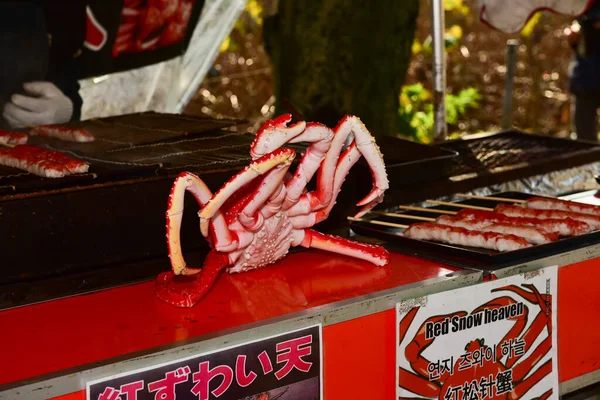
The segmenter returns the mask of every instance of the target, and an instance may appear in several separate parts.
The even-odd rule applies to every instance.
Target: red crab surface
[[[271,264],[284,257],[293,245],[329,251],[365,260],[379,266],[387,265],[390,254],[383,248],[317,232],[310,227],[327,218],[344,181],[352,166],[363,156],[368,163],[374,180],[371,192],[357,204],[362,207],[356,217],[360,217],[382,201],[388,182],[383,157],[374,139],[358,117],[345,116],[333,130],[321,124],[301,122],[288,126],[292,116],[284,115],[267,122],[259,129],[250,149],[251,163],[227,182],[213,195],[201,179],[186,171],[176,178],[171,191],[167,213],[167,239],[172,270],[158,275],[155,290],[161,300],[178,307],[192,307],[208,292],[222,268],[231,273],[248,271]],[[180,230],[183,212],[184,194],[189,191],[202,207],[199,213],[201,232],[212,248],[201,269],[188,267],[183,257],[180,240]],[[293,149],[282,147],[287,143],[310,142],[293,176],[288,171],[296,153]],[[305,187],[317,173],[317,190],[308,192]],[[351,143],[344,147],[349,138]]]

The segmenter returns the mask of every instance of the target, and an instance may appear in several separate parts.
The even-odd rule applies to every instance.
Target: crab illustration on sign
[[[382,267],[388,263],[389,255],[383,247],[353,241],[315,231],[311,227],[327,218],[334,205],[343,183],[353,165],[363,156],[369,165],[374,179],[372,191],[357,204],[362,207],[356,216],[362,216],[382,201],[388,186],[387,175],[382,155],[374,139],[358,117],[345,116],[333,130],[319,123],[298,122],[290,126],[291,115],[283,115],[264,124],[258,131],[250,149],[251,163],[227,182],[214,195],[199,177],[186,171],[177,177],[171,191],[167,213],[167,237],[172,271],[161,274],[157,279],[155,290],[160,299],[174,306],[191,307],[209,291],[221,270],[225,268],[231,273],[248,271],[271,264],[284,257],[293,245],[329,251],[361,259]],[[183,258],[180,239],[185,192],[190,192],[200,205],[200,230],[212,248],[201,269],[189,267]],[[310,142],[293,176],[288,170],[297,153],[292,148],[281,147],[288,143]],[[305,188],[317,172],[317,190],[309,191]],[[352,140],[344,149],[347,138]]]
[[[401,393],[400,399],[417,398],[459,400],[466,399],[522,399],[535,386],[552,373],[552,358],[546,357],[552,349],[552,295],[542,293],[532,284],[501,286],[490,291],[504,294],[477,307],[471,311],[458,311],[446,314],[430,316],[423,321],[411,338],[407,334],[422,306],[416,306],[405,313],[399,323],[399,345],[410,368],[398,367],[398,382]],[[439,359],[425,357],[424,353],[437,338],[455,332],[466,331],[499,320],[513,323],[498,343],[487,343],[482,337],[474,337],[464,344],[464,353],[458,357],[446,355]],[[552,396],[554,390],[548,389],[534,399],[545,400]],[[418,397],[404,396],[408,391]],[[530,322],[530,313],[536,316]],[[515,294],[521,301],[515,301]]]

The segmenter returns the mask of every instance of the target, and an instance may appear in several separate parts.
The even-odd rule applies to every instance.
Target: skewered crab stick
[[[545,219],[559,219],[570,218],[574,220],[585,222],[587,224],[594,230],[600,229],[600,217],[592,215],[574,212],[557,210],[544,210],[501,204],[494,208],[496,212],[513,217],[523,217]]]
[[[535,245],[548,243],[558,240],[558,232],[549,233],[532,226],[521,226],[502,223],[492,223],[488,221],[460,219],[460,218],[448,216],[441,216],[435,221],[439,224],[464,228],[470,230],[485,232],[493,232],[503,234],[512,234],[524,238],[528,242]]]
[[[527,208],[535,209],[567,211],[600,216],[600,207],[592,205],[576,202],[563,200],[535,197],[527,200],[526,205]]]
[[[558,232],[560,236],[577,236],[591,232],[591,228],[587,223],[570,218],[558,218],[546,219],[508,216],[497,212],[487,211],[482,211],[465,209],[456,214],[457,218],[471,220],[488,221],[492,223],[500,223],[505,224],[535,227],[549,233]]]
[[[426,222],[411,225],[403,234],[404,236],[419,240],[427,240],[462,246],[483,248],[501,252],[512,251],[529,247],[532,245],[525,239],[515,235],[509,235],[492,232],[471,231],[464,228]]]

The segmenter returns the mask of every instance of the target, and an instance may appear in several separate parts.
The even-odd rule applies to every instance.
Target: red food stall
[[[458,269],[394,252],[388,269],[378,268],[363,262],[312,250],[291,255],[276,265],[246,274],[222,276],[208,296],[193,309],[179,309],[166,305],[154,297],[152,281],[1,311],[0,315],[3,350],[1,399],[84,399],[86,382],[105,376],[162,363],[194,354],[319,323],[323,324],[323,378],[324,396],[328,399],[368,398],[373,399],[390,399],[395,395],[395,352],[397,347],[395,305],[400,300],[477,284],[485,278],[482,272]],[[498,277],[560,264],[558,288],[558,362],[561,395],[567,394],[600,381],[600,338],[598,334],[597,311],[600,307],[600,295],[591,283],[600,278],[600,246],[590,246],[579,250],[496,271]],[[583,328],[588,334],[582,337]]]

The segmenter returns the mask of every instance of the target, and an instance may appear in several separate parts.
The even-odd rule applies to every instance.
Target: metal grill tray
[[[87,154],[99,154],[108,150],[125,148],[164,141],[195,137],[200,134],[234,126],[246,122],[242,120],[221,119],[175,114],[168,114],[152,112],[144,112],[103,118],[70,122],[63,125],[69,128],[82,128],[91,132],[97,139],[92,142],[82,143],[61,141],[53,138],[34,136],[29,138],[29,144],[48,144],[59,147],[64,150]]]
[[[442,243],[418,240],[405,237],[400,235],[404,229],[351,221],[350,225],[353,231],[360,235],[377,238],[385,241],[398,251],[429,259],[450,265],[492,271],[508,266],[581,248],[600,243],[600,230],[585,235],[560,239],[558,241],[509,252],[501,252],[485,249],[450,245]],[[368,219],[407,225],[419,222],[413,219],[382,216],[372,213],[378,217]],[[492,208],[501,203],[496,201],[468,199],[456,203]],[[516,192],[504,192],[492,195],[496,197],[526,200],[534,195]],[[403,211],[395,213],[400,214],[435,218],[440,215],[434,213],[418,211]],[[432,210],[444,210],[457,211],[461,209],[449,206],[434,206]]]
[[[243,121],[220,120],[191,116],[146,112],[92,120],[73,122],[63,125],[72,128],[84,128],[90,130],[96,137],[96,141],[88,143],[78,143],[63,141],[54,138],[38,136],[29,136],[28,144],[39,146],[46,149],[55,150],[85,161],[90,165],[89,173],[72,175],[62,178],[43,178],[18,169],[0,166],[0,196],[100,184],[102,183],[155,176],[159,174],[168,157],[152,157],[151,149],[170,143],[181,143],[197,141],[201,143],[212,142],[222,146],[229,140],[228,136],[237,135],[245,145],[247,154],[252,135],[222,131],[223,128],[238,124]],[[195,157],[195,165],[212,166],[223,164],[231,166],[233,160],[241,165],[239,154],[229,154],[225,150],[216,155],[209,152],[203,157]],[[116,154],[126,155],[129,150],[139,158],[149,157],[145,162],[131,162],[126,157],[118,158]],[[172,154],[180,147],[173,147]],[[166,174],[170,171],[166,169],[161,171]]]
[[[600,160],[600,144],[526,133],[516,130],[507,130],[496,133],[473,135],[466,139],[447,142],[437,145],[441,148],[457,151],[461,157],[455,158],[451,168],[451,176],[456,177],[464,176],[464,178],[489,174],[497,174],[511,171],[515,172],[522,171],[530,176],[555,170],[557,164],[564,168]]]
[[[426,145],[410,141],[388,136],[377,137],[377,142],[383,154],[390,183],[393,187],[421,182],[429,182],[449,177],[452,170],[452,166],[456,163],[459,156],[458,152],[434,146]],[[363,167],[363,175],[360,177],[368,181],[371,177],[366,161],[362,157],[359,162]]]

